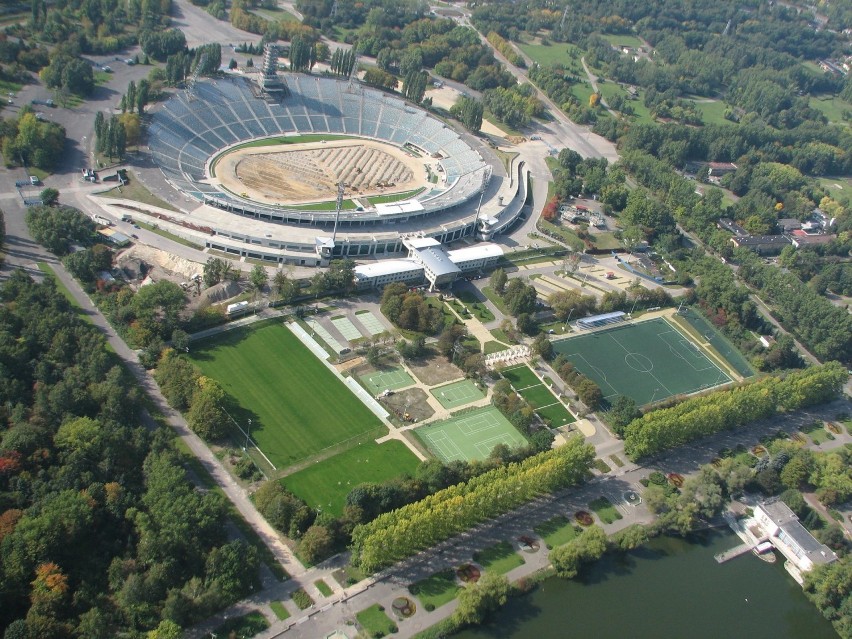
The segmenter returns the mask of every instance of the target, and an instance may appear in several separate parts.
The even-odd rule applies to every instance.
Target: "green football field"
[[[527,439],[493,406],[487,406],[453,418],[418,428],[414,432],[433,454],[446,463],[458,460],[472,461],[486,459],[497,444],[505,444],[511,448],[526,445]]]
[[[710,360],[700,348],[665,319],[657,319],[621,325],[612,328],[554,342],[554,349],[557,354],[564,354],[577,369],[599,385],[606,399],[611,400],[620,395],[630,396],[640,406],[662,400],[675,395],[687,394],[729,383],[732,379]]]
[[[214,337],[193,343],[190,357],[204,374],[217,380],[238,405],[231,414],[244,426],[251,419],[251,435],[260,449],[279,470],[329,447],[370,432],[380,435],[385,430],[379,419],[279,321],[226,331]]]
[[[393,440],[378,444],[373,441],[365,442],[330,458],[310,465],[306,468],[286,477],[282,481],[289,490],[306,501],[313,508],[318,508],[337,516],[341,515],[348,493],[359,484],[370,482],[382,482],[405,474],[413,475],[419,463],[417,457],[400,441]]]
[[[439,387],[430,389],[430,393],[435,397],[444,408],[451,410],[482,399],[486,396],[477,386],[473,381],[466,379]]]

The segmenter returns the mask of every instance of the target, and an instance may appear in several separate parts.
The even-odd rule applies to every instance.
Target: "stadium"
[[[280,91],[265,90],[262,74],[257,83],[241,75],[195,82],[187,91],[176,94],[153,112],[148,132],[148,147],[169,184],[203,205],[191,212],[192,226],[207,231],[206,248],[273,263],[321,267],[336,256],[366,259],[398,257],[406,251],[405,238],[432,238],[443,245],[463,239],[486,240],[510,228],[518,217],[526,197],[526,171],[522,162],[512,162],[509,172],[477,139],[456,131],[437,118],[399,98],[365,87],[355,81],[300,74],[273,74]]]

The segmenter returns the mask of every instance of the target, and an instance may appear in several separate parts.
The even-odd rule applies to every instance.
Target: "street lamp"
[[[246,436],[246,443],[243,450],[247,450],[249,444],[250,436],[250,430],[252,422],[253,421],[249,418],[247,421],[248,424]]]

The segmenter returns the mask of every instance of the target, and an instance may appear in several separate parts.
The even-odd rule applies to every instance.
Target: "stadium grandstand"
[[[508,175],[497,159],[476,149],[477,142],[401,99],[347,81],[299,74],[280,74],[287,88],[274,98],[246,78],[235,76],[197,82],[190,93],[178,93],[153,110],[147,145],[168,183],[202,205],[192,211],[192,225],[211,230],[204,240],[207,247],[243,257],[308,266],[321,265],[336,257],[398,258],[406,252],[403,236],[429,236],[444,244],[463,239],[490,239],[496,230],[505,231],[519,215],[528,188],[524,163],[514,163]],[[401,164],[419,161],[435,171],[414,177],[424,184],[395,202],[392,195],[371,198],[347,191],[345,205],[338,209],[335,196],[307,204],[289,204],[269,194],[261,198],[249,193],[250,188],[227,188],[216,172],[230,152],[285,154],[287,145],[272,146],[283,139],[315,140],[314,144],[345,145],[348,138],[377,146],[368,165],[356,151],[325,152],[314,164],[330,165],[344,155],[353,167],[345,177],[352,184],[379,163],[390,179],[406,178],[412,173]],[[297,178],[310,186],[324,169],[293,158],[284,170],[299,172]],[[269,184],[286,189],[288,180],[265,178]]]
[[[576,322],[576,325],[581,328],[586,329],[597,328],[608,325],[623,322],[627,316],[625,312],[621,311],[607,313],[596,315],[581,319]]]

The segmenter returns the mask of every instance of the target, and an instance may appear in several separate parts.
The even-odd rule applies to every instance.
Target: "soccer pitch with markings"
[[[731,378],[714,363],[700,347],[662,317],[651,320],[620,325],[612,328],[554,342],[554,349],[557,354],[562,354],[581,372],[599,385],[606,399],[613,400],[619,395],[625,395],[634,399],[638,405],[644,405],[676,395],[692,393],[732,382]]]

